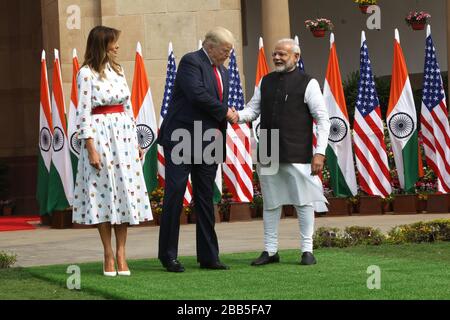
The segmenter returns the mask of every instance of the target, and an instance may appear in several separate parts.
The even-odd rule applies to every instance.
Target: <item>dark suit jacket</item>
[[[186,54],[181,60],[179,66],[171,99],[169,103],[168,111],[161,126],[158,138],[158,143],[163,146],[170,148],[178,143],[171,141],[171,136],[173,131],[179,128],[187,129],[191,133],[192,145],[194,140],[194,121],[202,121],[202,134],[209,129],[218,129],[222,132],[224,152],[224,159],[225,155],[226,128],[227,126],[226,116],[228,109],[227,103],[229,87],[228,86],[229,78],[227,69],[223,66],[217,69],[221,72],[223,87],[223,101],[220,103],[218,88],[216,78],[208,57],[202,49],[198,51]],[[203,149],[208,143],[203,143]]]

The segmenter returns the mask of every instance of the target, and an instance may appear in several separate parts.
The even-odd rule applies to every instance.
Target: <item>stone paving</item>
[[[25,231],[0,232],[0,251],[5,250],[15,252],[18,256],[18,260],[15,266],[32,266],[58,264],[67,264],[96,261],[102,261],[103,253],[99,236],[96,229],[70,229],[58,230],[36,224],[37,229]],[[254,251],[258,253],[263,250],[263,220],[253,220],[248,222],[217,223],[216,227],[221,253],[230,253]],[[443,218],[450,218],[450,213],[444,214],[387,215],[327,217],[316,218],[315,228],[323,226],[343,228],[352,225],[378,227],[384,232],[397,225]],[[127,259],[157,258],[159,227],[152,226],[130,227],[129,230],[127,244]],[[294,249],[299,248],[299,228],[296,217],[281,218],[279,230],[279,249]],[[195,225],[181,225],[179,247],[179,256],[190,256],[195,255]]]

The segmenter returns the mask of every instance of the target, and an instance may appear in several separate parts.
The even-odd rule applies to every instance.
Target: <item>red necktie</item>
[[[213,67],[217,83],[219,91],[219,98],[222,103],[223,100],[223,96],[222,87],[218,71],[216,66],[214,64]]]

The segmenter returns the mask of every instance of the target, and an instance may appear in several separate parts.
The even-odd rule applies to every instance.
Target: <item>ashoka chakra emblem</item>
[[[77,136],[77,132],[73,133],[70,139],[70,142],[72,150],[78,155],[80,154],[81,148],[81,139],[78,139]]]
[[[64,146],[64,134],[62,130],[58,127],[55,127],[54,131],[53,142],[53,150],[56,152],[60,151]]]
[[[138,142],[140,146],[142,149],[146,149],[152,145],[155,139],[155,137],[154,133],[150,127],[146,125],[142,124],[138,124],[140,125],[137,125],[137,132]]]
[[[330,120],[331,124],[330,129],[329,140],[332,142],[336,143],[341,141],[347,136],[348,132],[348,127],[346,123],[342,118],[336,117],[331,117]]]
[[[390,118],[389,123],[388,122],[389,129],[396,138],[401,139],[406,138],[412,134],[414,130],[414,122],[411,116],[405,113],[398,113],[396,114]]]
[[[260,121],[256,126],[254,130],[255,137],[257,141],[259,141],[260,133]]]
[[[52,139],[50,131],[48,128],[45,127],[41,129],[40,134],[39,145],[42,151],[47,152],[50,150],[52,142]]]

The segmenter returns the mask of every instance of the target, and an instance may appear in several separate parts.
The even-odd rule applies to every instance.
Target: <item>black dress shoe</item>
[[[209,263],[200,263],[200,268],[205,269],[222,270],[228,270],[229,268],[228,266],[219,261],[215,261],[217,262]]]
[[[278,252],[274,255],[273,256],[269,256],[269,254],[267,251],[263,251],[259,257],[250,264],[253,266],[259,266],[271,263],[278,263],[280,260],[278,253]]]
[[[183,266],[178,260],[174,259],[175,260],[170,260],[162,263],[168,272],[184,272],[185,270],[185,268]]]
[[[302,255],[300,264],[303,265],[312,265],[317,263],[315,258],[311,252],[304,252]]]

